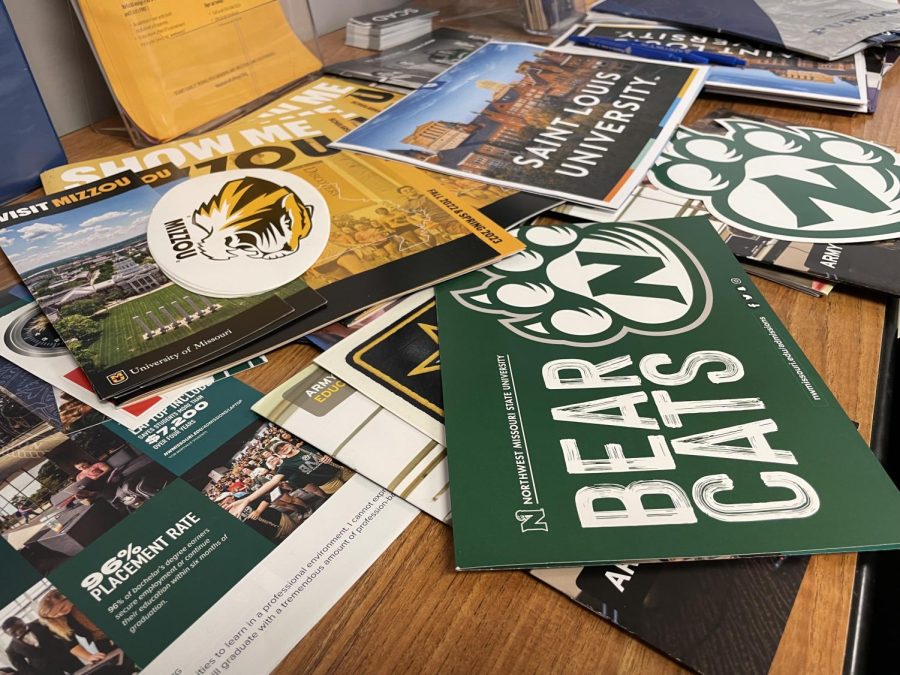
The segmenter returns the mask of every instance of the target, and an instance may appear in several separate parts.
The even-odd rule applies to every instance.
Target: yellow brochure
[[[368,119],[402,98],[405,94],[379,88],[374,85],[363,85],[336,77],[324,76],[297,87],[259,109],[248,114],[243,120],[273,118],[288,118],[293,115],[303,115],[316,114],[331,115],[336,110],[349,119],[348,113],[353,113],[361,119]]]
[[[109,0],[77,0],[85,27],[113,93],[124,112],[145,135],[159,141],[172,139],[224,116],[320,68],[321,63],[296,35],[287,20],[280,3],[269,0],[229,0],[225,2],[211,2],[207,0],[144,0],[140,2],[113,2]]]
[[[321,152],[328,143],[401,98],[403,95],[330,77],[323,77],[296,88],[246,117],[224,127],[152,147],[136,149],[117,155],[90,159],[49,169],[41,174],[42,187],[49,194],[94,181],[127,170],[139,172],[162,165],[172,164],[179,168],[209,162],[208,168],[214,169],[223,156],[260,147],[275,142],[299,140]]]

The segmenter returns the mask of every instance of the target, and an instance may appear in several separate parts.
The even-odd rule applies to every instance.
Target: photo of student
[[[57,398],[58,412],[61,424],[61,429],[64,433],[71,434],[108,421],[107,417],[90,406],[64,392],[58,391],[55,392]]]
[[[97,626],[60,592],[45,581],[41,581],[0,611],[0,662],[6,661],[7,671],[23,675],[129,675],[138,671],[132,661]]]
[[[104,428],[95,427],[79,433],[76,438],[54,433],[34,441],[19,452],[0,457],[0,535],[42,574],[46,574],[79,553],[162,490],[174,477],[169,471]]]

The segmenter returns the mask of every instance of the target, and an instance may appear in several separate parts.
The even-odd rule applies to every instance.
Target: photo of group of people
[[[19,675],[130,675],[139,671],[133,662],[108,638],[104,632],[47,581],[43,580],[0,610],[0,673],[13,673]]]
[[[396,202],[384,202],[380,205],[353,212],[332,214],[332,234],[325,251],[315,266],[307,273],[320,285],[333,282],[423,250],[447,243],[467,233],[463,227],[449,219],[426,199],[416,199],[416,189],[404,186],[399,189]]]
[[[349,153],[338,153],[329,157],[329,162],[312,162],[293,168],[292,172],[316,187],[327,200],[331,222],[331,232],[327,246],[316,262],[302,277],[314,288],[319,288],[451,241],[468,233],[467,229],[428,192],[433,185],[402,166]]]
[[[46,574],[77,554],[163,489],[175,477],[168,470],[133,448],[103,426],[95,426],[70,436],[55,431],[45,423],[46,430],[31,428],[27,442],[8,441],[0,457],[0,535],[41,573]]]
[[[256,427],[250,427],[199,463],[182,477],[213,501],[270,541],[278,544],[294,531],[333,495],[354,473],[274,424],[266,423]]]

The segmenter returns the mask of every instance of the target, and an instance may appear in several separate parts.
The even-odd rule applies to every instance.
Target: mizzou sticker
[[[270,291],[295,279],[312,265],[324,250],[330,234],[330,217],[327,204],[321,194],[310,184],[291,173],[268,169],[248,169],[227,171],[189,179],[166,192],[152,212],[147,234],[150,252],[161,269],[176,283],[195,292],[216,297],[241,297]]]
[[[781,127],[749,120],[727,119],[718,121],[725,129],[725,135],[705,134],[681,127],[650,173],[651,181],[661,188],[681,196],[701,199],[712,214],[729,225],[763,236],[797,241],[839,243],[880,240],[900,237],[900,164],[896,153],[882,146],[836,132],[806,127]]]
[[[674,238],[653,226],[641,223],[587,223],[570,226],[530,226],[513,233],[527,243],[527,249],[483,270],[484,280],[479,286],[452,292],[461,304],[477,311],[499,315],[500,323],[517,334],[533,341],[579,347],[594,347],[614,343],[628,333],[648,335],[672,335],[692,330],[705,320],[712,308],[712,294],[709,279],[693,254]]]

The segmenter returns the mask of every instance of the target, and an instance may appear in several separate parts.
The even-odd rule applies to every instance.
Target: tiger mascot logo
[[[205,232],[205,236],[198,242],[197,247],[203,255],[212,260],[224,260],[240,257],[268,260],[285,257],[298,251],[300,241],[308,236],[312,228],[313,206],[306,204],[290,189],[267,180],[251,176],[228,181],[213,197],[193,212],[192,223]]]

